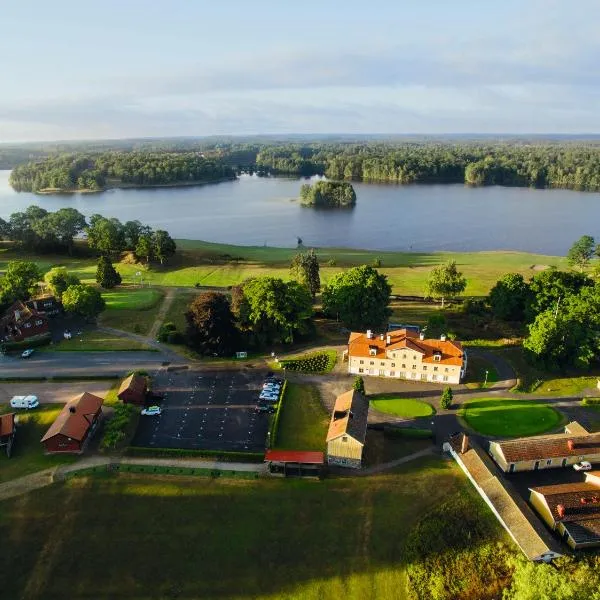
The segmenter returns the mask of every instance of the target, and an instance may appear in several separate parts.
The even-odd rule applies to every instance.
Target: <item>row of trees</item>
[[[391,143],[334,144],[294,144],[262,147],[257,155],[256,166],[273,173],[304,175],[323,174],[334,180],[347,179],[369,181],[385,181],[399,183],[468,183],[474,185],[499,185],[600,190],[600,147],[594,144],[552,143],[535,144],[505,143],[494,144],[469,142],[461,143]]]
[[[72,254],[75,238],[83,233],[87,235],[89,248],[104,256],[114,256],[125,250],[133,251],[137,257],[148,263],[155,260],[162,264],[175,253],[176,245],[166,230],[154,230],[137,220],[121,223],[117,218],[107,218],[97,214],[91,216],[88,223],[84,215],[72,208],[63,208],[52,213],[40,207],[32,205],[23,212],[12,213],[8,221],[0,220],[0,239],[12,240],[24,248],[38,252],[55,252],[60,251]]]
[[[235,171],[228,165],[218,159],[206,158],[203,153],[191,152],[176,153],[168,152],[109,152],[97,154],[66,154],[52,155],[39,161],[26,163],[15,167],[10,176],[10,183],[16,191],[36,192],[45,190],[58,191],[90,190],[95,191],[103,189],[108,185],[115,187],[122,185],[162,185],[217,181],[235,178]]]

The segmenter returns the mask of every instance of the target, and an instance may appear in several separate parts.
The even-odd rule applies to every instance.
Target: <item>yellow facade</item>
[[[362,444],[347,434],[343,434],[327,443],[327,451],[328,463],[343,466],[360,467],[362,458],[363,444]]]

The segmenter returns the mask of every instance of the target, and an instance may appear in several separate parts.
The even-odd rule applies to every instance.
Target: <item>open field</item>
[[[157,305],[162,297],[161,291],[150,288],[119,288],[113,290],[101,292],[106,304],[106,310],[147,310]]]
[[[292,383],[288,381],[280,416],[276,447],[278,449],[324,451],[326,443],[326,438],[329,421],[329,415],[325,410],[321,402],[318,391],[315,386],[303,384]]]
[[[106,302],[106,309],[100,316],[100,323],[105,326],[144,335],[148,334],[157,317],[164,295],[161,290],[150,288],[121,288],[114,290],[106,291],[101,294]]]
[[[335,274],[349,267],[364,264],[372,264],[375,258],[381,259],[381,271],[387,275],[395,294],[422,295],[428,274],[432,267],[451,259],[455,259],[468,281],[466,295],[483,296],[503,274],[510,272],[520,272],[527,278],[535,274],[540,265],[553,265],[566,268],[566,258],[507,251],[463,253],[428,253],[384,252],[347,249],[324,248],[316,250],[321,263],[321,279],[324,284]],[[166,267],[153,266],[148,269],[143,265],[120,263],[115,265],[123,278],[123,284],[140,282],[135,273],[142,270],[144,282],[151,285],[192,287],[197,284],[208,286],[228,286],[240,283],[249,276],[268,275],[289,279],[289,264],[297,249],[234,246],[187,240],[176,240],[180,251]],[[34,256],[18,253],[5,246],[0,252],[0,270],[4,270],[7,261],[13,259],[33,259],[44,272],[53,266],[62,265],[73,271],[84,281],[95,281],[96,260],[89,258],[76,259],[64,256]]]
[[[77,457],[71,456],[48,456],[43,453],[43,447],[40,440],[62,409],[62,404],[41,404],[39,408],[28,411],[17,411],[19,420],[11,458],[7,459],[4,448],[0,449],[0,483],[35,472],[75,461]],[[0,413],[13,412],[8,405],[0,405]],[[4,592],[0,592],[1,597]]]
[[[516,437],[540,434],[552,430],[560,424],[562,417],[557,411],[548,406],[541,403],[522,400],[491,398],[483,398],[465,402],[460,414],[471,428],[485,435],[504,437]]]
[[[477,576],[484,569],[502,569],[492,562],[486,567],[479,554],[494,547],[496,553],[513,553],[511,544],[458,468],[452,462],[433,459],[418,462],[395,473],[373,477],[329,479],[323,481],[180,478],[139,475],[100,475],[69,480],[2,504],[0,535],[12,544],[0,565],[0,578],[6,598],[90,598],[90,589],[94,598],[165,598],[280,599],[325,600],[343,596],[349,600],[420,598],[406,589],[407,557],[404,541],[427,515],[450,497],[456,518],[477,522],[468,542],[464,535],[457,542],[464,571],[457,572],[450,562],[447,575],[438,563],[435,577],[452,579],[453,592],[437,598],[456,598],[454,590],[463,588],[470,598],[490,598],[498,596],[477,593],[488,589]],[[85,530],[85,561],[81,560],[83,547],[73,541]],[[444,530],[437,532],[434,544],[444,548]],[[487,586],[496,584],[493,575]]]
[[[385,395],[380,395],[376,397],[372,397],[370,403],[373,408],[381,412],[405,418],[425,417],[434,414],[435,410],[430,404],[416,399],[402,398],[389,394]]]

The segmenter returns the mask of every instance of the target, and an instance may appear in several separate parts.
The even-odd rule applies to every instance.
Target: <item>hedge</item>
[[[294,358],[280,360],[280,366],[287,370],[299,372],[316,373],[327,373],[331,371],[335,365],[337,358],[337,353],[334,351],[318,352],[301,356]]]
[[[584,398],[582,401],[582,405],[587,406],[596,406],[600,405],[600,398],[596,397],[590,397],[588,398]]]
[[[285,394],[287,387],[287,380],[285,380],[282,388],[277,408],[271,424],[269,435],[269,448],[273,448],[276,444],[281,410],[285,396]]]
[[[131,446],[126,449],[126,455],[132,456],[166,458],[178,457],[185,458],[209,458],[226,462],[264,462],[264,452],[244,452],[209,450],[198,450],[170,448],[159,448],[137,447]]]

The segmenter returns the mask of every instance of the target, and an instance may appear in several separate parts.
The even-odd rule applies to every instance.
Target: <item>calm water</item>
[[[304,180],[244,176],[236,181],[198,187],[113,190],[101,194],[46,196],[14,192],[8,183],[9,171],[0,171],[0,217],[7,219],[12,212],[21,211],[33,203],[52,211],[67,206],[74,207],[87,216],[96,213],[116,217],[123,221],[137,219],[153,227],[166,229],[175,237],[237,244],[294,247],[299,235],[306,246],[338,246],[370,249],[426,251],[443,250],[466,251],[510,249],[552,254],[565,254],[573,241],[584,234],[596,235],[595,224],[600,222],[600,194],[557,190],[533,190],[521,188],[471,188],[460,185],[401,186],[354,183],[358,202],[354,209],[327,211],[304,208],[294,201]]]

